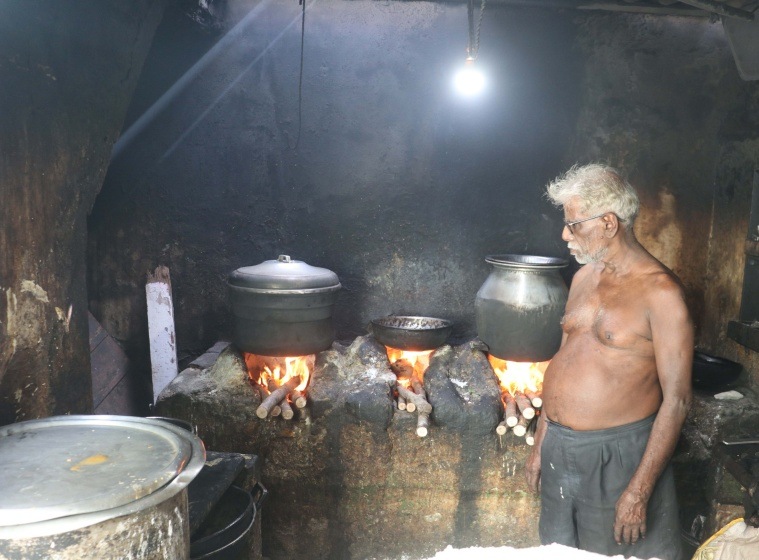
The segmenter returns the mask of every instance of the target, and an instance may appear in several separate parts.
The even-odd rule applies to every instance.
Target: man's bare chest
[[[632,290],[626,291],[623,286],[610,288],[596,286],[595,289],[579,290],[570,295],[562,323],[563,328],[568,337],[579,336],[591,336],[602,345],[617,348],[634,348],[651,343],[651,332],[647,309],[639,294]]]

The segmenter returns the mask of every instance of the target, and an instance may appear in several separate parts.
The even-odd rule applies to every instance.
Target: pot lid
[[[311,266],[300,260],[293,260],[287,255],[280,255],[277,260],[268,260],[257,265],[239,268],[230,274],[228,281],[230,285],[235,286],[260,290],[271,290],[275,291],[290,290],[339,289],[341,284],[336,274],[328,269]]]
[[[0,428],[0,512],[0,539],[7,533],[15,537],[57,533],[79,528],[145,508],[169,498],[185,487],[200,470],[205,462],[205,453],[202,442],[195,436],[178,427],[159,420],[122,416],[59,416],[8,425]]]
[[[499,255],[490,255],[485,258],[486,262],[495,266],[499,266],[507,268],[516,268],[551,269],[558,269],[565,268],[569,264],[567,260],[561,258],[531,255],[513,254],[503,254]]]

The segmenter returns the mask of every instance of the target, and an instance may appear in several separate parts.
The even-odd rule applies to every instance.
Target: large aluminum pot
[[[324,268],[315,267],[281,254],[277,260],[268,260],[258,265],[240,268],[231,273],[228,279],[230,298],[234,320],[234,343],[242,351],[265,356],[293,356],[311,354],[328,349],[334,340],[335,332],[332,320],[333,308],[341,285],[336,274]]]
[[[181,428],[159,420],[122,416],[81,416],[71,415],[22,422],[0,427],[0,559],[44,559],[79,560],[83,558],[151,560],[187,560],[190,549],[187,486],[204,466],[205,450],[201,439]]]
[[[525,362],[539,362],[551,359],[560,347],[562,332],[560,323],[566,306],[568,291],[559,271],[569,265],[565,259],[528,255],[507,254],[488,256],[485,260],[494,268],[477,293],[475,304],[477,330],[479,338],[488,345],[491,354],[502,359]]]

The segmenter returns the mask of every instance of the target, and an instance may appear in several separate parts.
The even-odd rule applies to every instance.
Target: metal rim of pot
[[[545,269],[543,270],[560,269],[567,267],[569,263],[566,259],[555,257],[515,254],[499,254],[497,255],[488,255],[485,259],[486,262],[500,268]]]
[[[190,453],[179,472],[166,484],[142,497],[118,506],[15,525],[0,525],[0,539],[23,539],[49,536],[61,534],[91,526],[109,520],[147,510],[168,500],[184,490],[205,465],[205,448],[203,442],[196,436],[179,427],[160,420],[152,420],[140,417],[105,415],[67,415],[27,421],[0,427],[0,436],[20,433],[32,426],[58,425],[87,426],[91,427],[141,425],[145,428],[169,431],[181,440],[190,443]]]

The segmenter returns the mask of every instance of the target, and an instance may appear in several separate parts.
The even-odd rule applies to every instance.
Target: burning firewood
[[[256,410],[256,414],[259,418],[263,419],[270,415],[272,408],[277,405],[293,390],[300,384],[300,379],[296,377],[292,377],[286,383],[275,390],[266,398]]]
[[[540,394],[536,392],[529,389],[525,389],[524,394],[530,399],[531,403],[534,408],[538,409],[542,407],[542,398]]]
[[[296,389],[294,389],[290,394],[291,399],[292,403],[297,407],[295,408],[304,409],[307,405],[307,396]]]
[[[517,405],[515,399],[508,391],[503,391],[502,396],[504,407],[504,421],[508,427],[513,427],[517,425],[519,418],[517,411]]]
[[[515,400],[518,408],[522,416],[528,420],[532,419],[535,415],[535,411],[531,404],[530,400],[524,393],[517,391],[514,395]]]
[[[432,412],[432,407],[425,398],[408,389],[399,383],[397,383],[397,388],[399,395],[405,399],[407,403],[407,411],[411,411],[408,408],[409,403],[413,404],[420,412],[428,414]]]
[[[391,369],[396,375],[398,379],[410,379],[414,373],[414,366],[407,359],[402,358],[397,360],[390,365]]]

